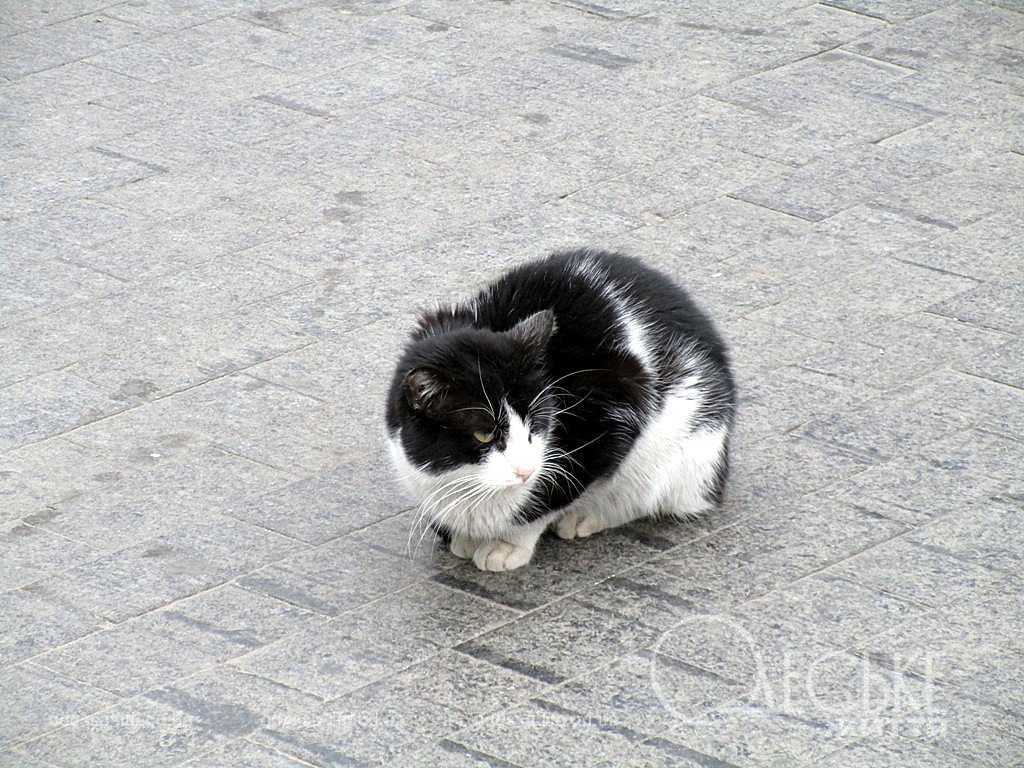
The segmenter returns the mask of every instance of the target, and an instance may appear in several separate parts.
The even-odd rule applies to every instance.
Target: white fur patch
[[[594,483],[566,509],[557,531],[563,538],[590,535],[606,528],[615,527],[642,517],[663,513],[683,516],[700,514],[708,509],[704,491],[713,480],[720,462],[724,459],[724,450],[727,428],[693,430],[692,423],[697,409],[699,394],[696,381],[688,381],[679,385],[668,395],[661,409],[645,427],[614,475]]]
[[[543,468],[546,437],[541,434],[531,434],[527,422],[506,403],[502,406],[508,417],[509,430],[504,450],[492,449],[481,463],[465,465],[446,472],[434,473],[410,463],[401,444],[400,430],[388,439],[391,456],[402,485],[419,505],[425,522],[431,520],[443,525],[459,536],[478,541],[495,540],[511,536],[514,527],[512,522],[517,512],[525,503]]]
[[[647,340],[647,328],[637,312],[633,310],[619,288],[612,280],[605,269],[595,260],[586,257],[576,265],[576,273],[588,282],[605,297],[614,308],[618,319],[619,330],[622,335],[620,345],[637,359],[647,372],[655,370]]]

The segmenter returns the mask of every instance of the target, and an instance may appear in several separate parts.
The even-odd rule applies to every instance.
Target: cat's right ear
[[[441,402],[449,389],[449,385],[437,369],[423,367],[412,369],[404,378],[404,390],[406,399],[411,408],[415,411],[431,415],[437,413]]]

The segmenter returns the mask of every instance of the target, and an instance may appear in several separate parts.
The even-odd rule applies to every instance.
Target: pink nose
[[[528,480],[531,475],[532,475],[534,470],[532,468],[514,467],[513,472],[517,478],[524,482]]]

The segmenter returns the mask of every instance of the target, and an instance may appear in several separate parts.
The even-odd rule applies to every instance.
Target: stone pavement
[[[0,766],[570,766],[999,767],[1024,765],[1024,485],[1024,7],[1019,0],[749,0],[0,0],[0,525]],[[641,525],[578,542],[546,541],[529,569],[486,575],[409,537],[410,510],[394,489],[382,450],[382,389],[415,306],[464,292],[511,264],[570,243],[622,247],[675,274],[716,316],[734,346],[742,397],[732,493],[722,513],[695,525]]]

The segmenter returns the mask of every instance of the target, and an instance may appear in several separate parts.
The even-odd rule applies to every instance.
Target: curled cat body
[[[440,534],[452,552],[491,572],[513,569],[529,563],[539,537],[550,527],[563,539],[582,538],[643,517],[689,518],[711,511],[721,501],[728,472],[728,449],[735,408],[735,389],[725,345],[708,317],[666,276],[629,256],[592,250],[572,250],[515,267],[467,301],[423,314],[396,367],[386,406],[387,441],[400,480],[418,505],[419,518]]]

